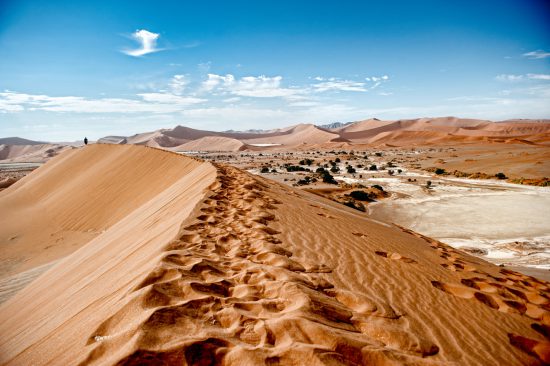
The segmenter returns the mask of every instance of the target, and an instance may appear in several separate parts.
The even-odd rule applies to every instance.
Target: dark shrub
[[[325,171],[322,174],[322,179],[324,183],[333,184],[338,184],[336,180],[334,178],[329,172]]]
[[[294,166],[290,165],[286,167],[287,172],[302,171],[310,171],[310,169],[304,168],[300,166]]]
[[[374,200],[373,194],[363,191],[354,191],[350,193],[349,196],[357,200],[362,201],[368,201],[370,202]]]

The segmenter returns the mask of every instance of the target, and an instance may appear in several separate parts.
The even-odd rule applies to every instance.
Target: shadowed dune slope
[[[500,268],[408,230],[371,221],[362,214],[322,198],[263,179],[229,166],[201,163],[153,199],[136,209],[82,248],[68,256],[0,307],[0,363],[11,365],[31,364],[150,365],[533,365],[550,361],[548,337],[550,328],[550,283]]]
[[[18,273],[58,259],[72,252],[165,190],[200,163],[191,159],[182,159],[179,155],[148,148],[130,145],[90,145],[85,148],[70,150],[53,159],[4,191],[0,192],[0,260],[2,264],[0,278]]]

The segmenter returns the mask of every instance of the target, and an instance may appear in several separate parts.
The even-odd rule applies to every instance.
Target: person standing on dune
[[[88,140],[86,136],[84,139],[84,144],[87,145],[88,144]]]

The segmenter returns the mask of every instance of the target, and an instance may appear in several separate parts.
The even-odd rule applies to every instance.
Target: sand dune
[[[246,142],[252,144],[263,144],[267,143],[272,144],[279,144],[292,147],[295,146],[299,146],[305,144],[312,144],[327,143],[333,140],[341,138],[338,134],[330,131],[321,129],[311,124],[301,124],[284,131],[284,134],[265,137],[258,137],[256,134],[255,138],[247,139]]]
[[[207,136],[186,143],[172,148],[173,151],[241,151],[246,149],[247,147],[244,143],[236,139],[224,137],[216,136]]]
[[[7,162],[43,162],[53,157],[66,150],[71,149],[71,147],[67,146],[52,144],[42,144],[20,145],[14,144],[16,145],[0,145],[0,160]]]
[[[63,257],[71,253],[113,225],[167,188],[183,175],[186,170],[197,163],[193,160],[181,160],[178,155],[129,145],[90,145],[86,148],[67,151],[0,193],[0,240],[3,246],[0,256],[1,263],[0,278],[16,274]]]
[[[281,185],[228,166],[203,163],[183,156],[136,146],[98,145],[67,153],[42,167],[1,195],[14,197],[37,181],[63,180],[85,162],[76,175],[88,177],[87,181],[68,180],[88,195],[101,190],[92,200],[105,196],[113,200],[126,193],[119,190],[116,176],[124,176],[130,196],[138,195],[148,184],[133,186],[131,175],[161,168],[144,180],[164,187],[128,210],[130,198],[122,197],[110,208],[113,216],[98,218],[98,212],[109,212],[95,205],[74,211],[80,200],[57,196],[55,185],[41,184],[52,210],[51,219],[61,218],[72,227],[86,228],[89,222],[110,223],[106,230],[61,260],[0,307],[0,363],[10,365],[33,364],[120,364],[249,365],[255,364],[310,365],[537,365],[550,361],[548,336],[550,327],[550,284],[512,271],[502,269],[409,230],[372,221],[353,210],[311,194]],[[97,171],[94,159],[104,172],[117,171],[110,178],[115,184],[92,184]],[[112,210],[121,205],[128,211],[124,215]],[[97,214],[86,217],[87,210]]]
[[[35,141],[22,138],[18,137],[7,137],[5,138],[0,138],[0,145],[39,145],[46,144],[43,142]]]

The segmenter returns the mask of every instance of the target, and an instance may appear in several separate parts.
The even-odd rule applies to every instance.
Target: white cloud
[[[193,97],[187,97],[165,93],[141,93],[143,94],[138,94],[145,102],[162,103],[180,105],[189,105],[201,103],[206,101],[206,99],[197,98]]]
[[[319,92],[334,91],[344,91],[367,92],[366,83],[353,81],[349,80],[342,80],[334,78],[330,78],[325,81],[311,85],[315,91]]]
[[[550,80],[550,74],[527,74],[527,76],[529,79],[536,80]]]
[[[498,81],[509,82],[515,82],[523,80],[523,75],[504,74],[500,74],[495,77],[495,79]]]
[[[381,85],[381,83],[385,82],[389,80],[389,76],[384,75],[379,77],[373,76],[369,77],[365,77],[365,81],[374,83],[370,85],[364,82],[349,80],[345,80],[338,78],[334,77],[326,78],[318,76],[312,79],[321,82],[312,85],[312,88],[317,92],[336,91],[359,92],[366,92],[371,89],[374,89]]]
[[[550,80],[550,74],[537,74],[529,73],[524,75],[504,74],[497,75],[495,79],[498,81],[511,82],[517,82],[525,80]]]
[[[132,34],[132,38],[136,40],[140,44],[140,48],[132,50],[122,50],[122,52],[130,56],[137,57],[156,52],[163,50],[156,47],[157,41],[160,35],[157,33],[150,32],[144,29],[140,29],[142,30],[138,30]]]
[[[142,99],[108,98],[101,98],[95,99],[71,96],[53,97],[45,95],[33,95],[29,94],[12,92],[11,91],[0,93],[0,110],[7,112],[20,112],[25,110],[34,111],[64,112],[83,113],[138,113],[142,112],[159,113],[171,113],[180,111],[191,105],[201,103],[207,100],[191,97],[185,97],[163,93],[151,93],[137,94]]]
[[[294,107],[312,107],[320,105],[320,103],[319,102],[311,101],[296,101],[288,104],[289,106]]]
[[[169,86],[173,94],[180,95],[181,95],[187,84],[188,86],[189,82],[186,77],[185,75],[174,75],[171,80],[169,84]]]
[[[535,50],[537,51],[533,51],[525,53],[522,56],[526,57],[530,59],[542,59],[550,57],[550,52],[546,52],[542,50]]]
[[[227,98],[223,100],[223,102],[228,103],[234,103],[239,101],[243,98],[239,97],[230,97],[232,98]]]
[[[282,76],[278,76],[270,77],[262,75],[257,77],[253,76],[247,76],[237,79],[233,74],[222,75],[212,74],[208,74],[207,79],[202,84],[202,91],[217,91],[223,94],[231,94],[239,96],[263,98],[274,97],[288,97],[302,92],[302,90],[295,88],[287,88],[281,87]]]

